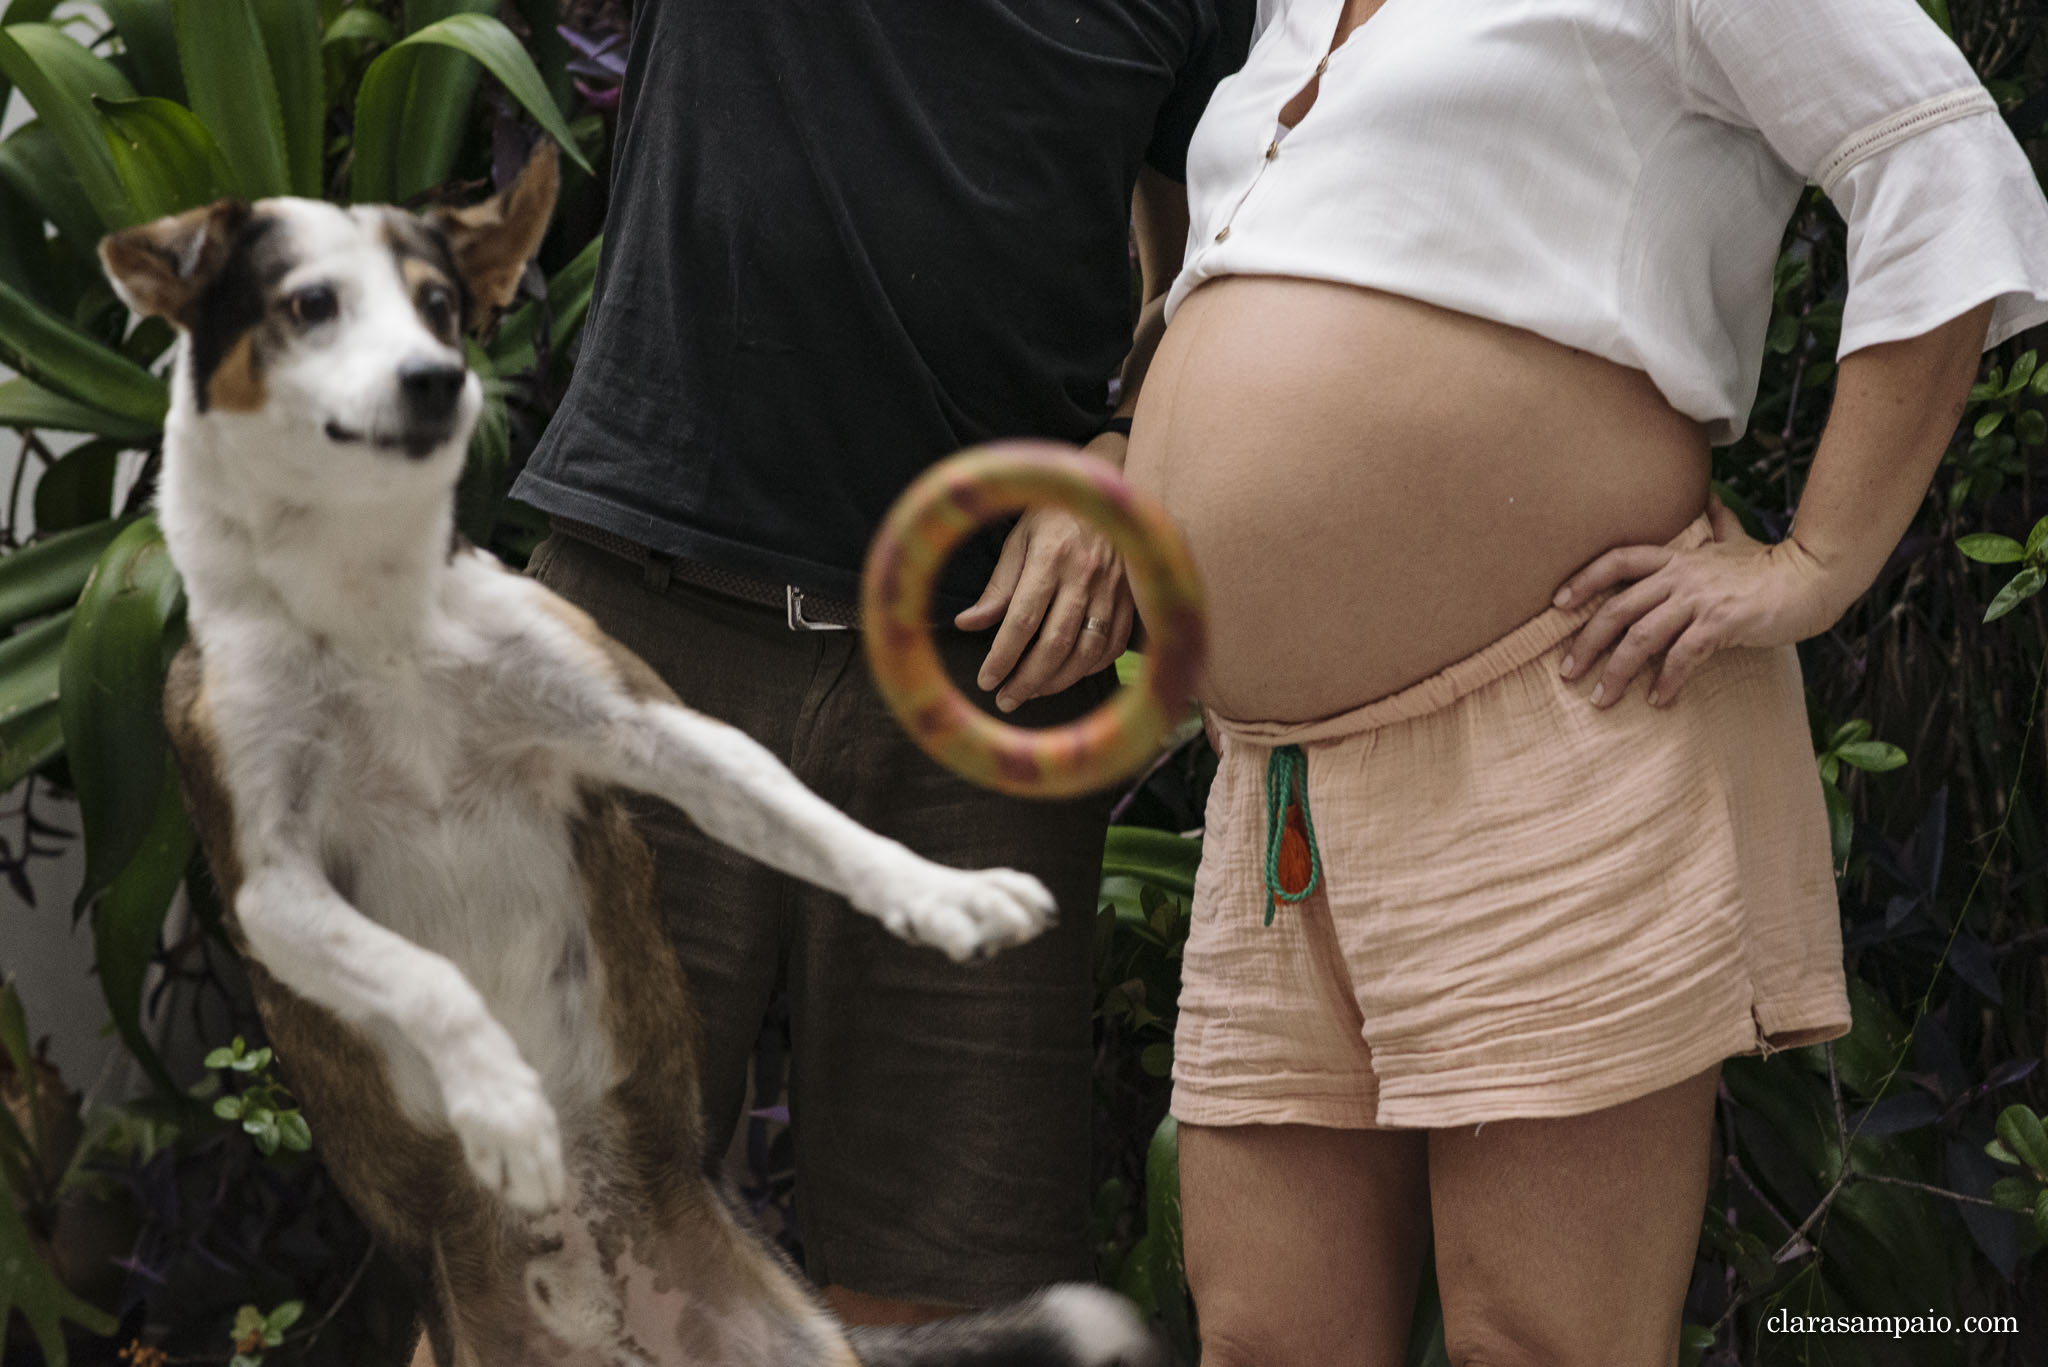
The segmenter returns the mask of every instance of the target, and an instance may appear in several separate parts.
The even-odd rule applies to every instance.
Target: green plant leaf
[[[2020,355],[2014,364],[2011,373],[2003,387],[2002,396],[2011,396],[2023,389],[2036,371],[2038,363],[2038,354],[2031,349]]]
[[[356,139],[350,198],[358,202],[404,201],[443,179],[453,156],[453,141],[448,142],[444,156],[423,128],[458,126],[469,110],[467,97],[455,108],[448,85],[429,89],[423,80],[416,81],[416,63],[430,46],[451,49],[479,61],[560,145],[564,155],[587,173],[591,170],[532,62],[511,32],[489,14],[457,13],[416,30],[378,56],[364,73],[356,104]],[[408,112],[408,95],[416,89],[435,106],[431,117]]]
[[[45,216],[38,207],[24,196],[14,192],[11,182],[0,179],[0,278],[46,306],[56,304],[49,245],[46,237]]]
[[[243,1108],[243,1097],[232,1095],[219,1097],[214,1103],[213,1112],[218,1118],[225,1120],[240,1120]]]
[[[197,844],[186,814],[174,766],[161,763],[155,809],[133,856],[99,896],[92,913],[96,970],[115,1025],[131,1053],[166,1094],[177,1094],[177,1086],[147,1035],[140,1015],[146,972],[156,952],[163,921]],[[72,757],[74,775],[77,771],[75,752]]]
[[[28,709],[0,724],[0,787],[11,787],[61,754],[63,749],[61,718],[57,702],[53,700],[45,705]]]
[[[156,822],[163,776],[171,770],[161,712],[162,685],[175,625],[182,621],[183,589],[153,518],[144,518],[120,532],[100,559],[80,598],[64,649],[62,697],[67,748],[78,797],[86,847],[84,882],[74,909],[82,915],[138,853]]]
[[[2048,577],[2040,566],[2030,565],[2023,569],[1998,592],[1985,612],[1983,619],[1987,623],[2005,615],[2015,609],[2019,604],[2039,591]]]
[[[2015,434],[2023,445],[2038,446],[2048,442],[2048,417],[2036,409],[2026,409],[2019,412],[2015,421]]]
[[[312,1138],[309,1124],[298,1110],[293,1110],[279,1114],[278,1123],[280,1140],[285,1148],[298,1152],[307,1152],[311,1149]]]
[[[501,375],[517,375],[536,363],[534,344],[543,311],[548,315],[550,348],[558,355],[565,352],[586,318],[602,244],[601,236],[594,239],[548,281],[546,300],[530,301],[503,320],[489,350],[494,369]]]
[[[1153,1299],[1170,1339],[1193,1359],[1194,1338],[1188,1315],[1178,1158],[1178,1133],[1176,1120],[1170,1114],[1162,1119],[1148,1146],[1146,1165],[1146,1238],[1153,1248],[1149,1271]]]
[[[2037,1199],[2034,1209],[2034,1224],[2037,1234],[2044,1239],[2048,1239],[2048,1190],[2044,1190]]]
[[[56,703],[59,693],[59,664],[70,614],[64,612],[0,640],[0,726],[29,712]]]
[[[1974,436],[1979,439],[1986,438],[2001,425],[2006,414],[2002,409],[1987,412],[1979,416],[1972,429]]]
[[[2039,559],[2044,548],[2048,546],[2048,515],[2036,521],[2030,531],[2023,549],[2025,557],[2029,559]]]
[[[2009,537],[1993,533],[1975,533],[1958,538],[1955,544],[1965,557],[1973,561],[1992,564],[2017,562],[2025,558],[2026,552],[2021,543]]]
[[[160,423],[138,421],[62,396],[24,377],[0,382],[0,427],[29,427],[60,431],[86,432],[116,438],[133,445],[152,442],[160,434]]]
[[[1944,33],[1953,37],[1953,26],[1949,11],[1947,0],[1919,0],[1921,8],[1940,26]]]
[[[353,7],[340,12],[326,30],[322,39],[322,45],[361,41],[387,45],[398,39],[398,31],[386,17],[374,10],[360,7]]]
[[[117,1320],[67,1291],[52,1268],[38,1255],[28,1229],[9,1194],[0,1191],[0,1325],[7,1324],[12,1313],[20,1313],[39,1347],[46,1367],[67,1367],[68,1361],[61,1322],[68,1320],[96,1335],[111,1335],[117,1327]]]
[[[1997,1119],[1996,1132],[1999,1140],[2014,1158],[2038,1178],[2048,1181],[2048,1135],[2039,1116],[2022,1103],[2006,1107]]]
[[[292,193],[293,183],[285,120],[262,31],[251,0],[173,0],[179,52],[192,108],[214,136],[235,174],[238,193],[249,199]]]
[[[108,149],[122,184],[135,205],[138,221],[146,221],[206,204],[232,194],[238,180],[214,138],[198,117],[182,106],[165,99],[146,97],[128,101],[96,100]]]
[[[1195,871],[1200,861],[1201,841],[1166,832],[1131,826],[1111,826],[1106,837],[1103,866],[1104,874],[1128,876],[1184,896],[1192,895]]]
[[[43,472],[35,487],[34,504],[35,527],[42,533],[70,530],[109,519],[113,512],[112,501],[113,482],[123,443],[104,439],[87,442],[63,454]]]
[[[1998,1179],[1991,1188],[1990,1197],[1997,1205],[2007,1209],[2025,1212],[2031,1211],[2042,1188],[2041,1183],[2029,1177],[2013,1176]]]
[[[195,841],[183,807],[175,766],[169,763],[160,706],[165,664],[182,635],[183,590],[153,520],[144,517],[120,533],[101,558],[78,601],[62,652],[60,710],[70,772],[78,797],[86,845],[84,878],[74,914],[92,913],[96,969],[116,1028],[131,1052],[160,1087],[174,1094],[176,1087],[143,1027],[141,1012],[144,978],[157,946],[164,914],[191,858]]]
[[[1853,834],[1853,814],[1846,797],[1834,781],[1823,776],[1822,785],[1824,802],[1830,830],[1832,854],[1835,866],[1840,869],[1849,855]]]
[[[203,1066],[212,1069],[219,1069],[229,1067],[232,1063],[235,1057],[234,1051],[226,1047],[216,1047],[207,1054],[203,1060]]]
[[[255,14],[279,99],[291,194],[317,199],[323,194],[323,127],[327,110],[319,7],[304,0],[254,0]]]
[[[1998,1162],[2017,1166],[2019,1162],[2018,1158],[2002,1143],[1998,1139],[1993,1139],[1984,1145],[1984,1152]]]
[[[65,153],[52,132],[41,120],[31,121],[0,142],[0,185],[56,226],[63,239],[83,257],[92,252],[104,229]]]
[[[294,1300],[284,1302],[275,1307],[265,1318],[265,1327],[268,1333],[281,1335],[300,1319],[303,1313],[304,1306],[302,1301]]]
[[[17,87],[61,147],[72,174],[95,213],[100,228],[110,230],[138,223],[105,149],[92,96],[131,100],[136,92],[119,70],[51,25],[29,23],[0,28],[0,71]]]
[[[99,0],[121,38],[143,94],[160,97],[183,104],[187,98],[177,46],[175,26],[170,0]]]
[[[2029,385],[2029,392],[2031,396],[2036,397],[2048,396],[2048,368],[2036,370]]]
[[[1835,752],[1843,762],[1865,771],[1875,773],[1889,772],[1907,763],[1907,755],[1900,747],[1885,742],[1867,741],[1844,745]]]
[[[453,50],[421,50],[414,59],[403,115],[407,133],[397,147],[398,181],[403,184],[427,187],[446,179],[474,118],[477,92],[482,73],[475,62]],[[498,15],[501,6],[491,0],[406,0],[402,11],[407,35],[459,14]]]
[[[0,346],[13,353],[19,370],[45,386],[152,430],[159,428],[168,406],[168,389],[165,382],[71,326],[10,285],[0,282]]]
[[[0,629],[10,628],[20,622],[74,602],[85,585],[98,558],[131,519],[120,521],[109,520],[44,538],[0,558]]]

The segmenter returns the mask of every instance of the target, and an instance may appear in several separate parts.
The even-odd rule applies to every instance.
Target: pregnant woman
[[[1210,1365],[1398,1364],[1431,1237],[1456,1362],[1670,1365],[1708,1177],[1710,1119],[1722,1058],[1834,1038],[1849,1025],[1827,833],[1792,643],[1825,629],[1866,588],[1921,502],[1983,348],[2048,317],[2048,205],[1987,92],[1915,0],[1264,0],[1248,66],[1219,88],[1190,150],[1190,253],[1141,402],[1127,470],[1185,526],[1211,593],[1214,644],[1204,696],[1222,739],[1186,966],[1176,1069],[1188,1262]],[[1849,278],[1833,412],[1789,537],[1764,546],[1708,499],[1709,445],[1739,434],[1756,391],[1780,233],[1808,180],[1827,191],[1848,222]]]

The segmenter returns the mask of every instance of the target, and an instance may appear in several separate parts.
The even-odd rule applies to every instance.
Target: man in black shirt
[[[975,790],[918,754],[879,704],[848,626],[867,540],[889,504],[924,467],[964,445],[1012,435],[1064,439],[1120,465],[1109,381],[1129,351],[1127,413],[1155,326],[1133,347],[1127,235],[1134,195],[1146,300],[1156,300],[1178,267],[1187,221],[1181,179],[1188,138],[1215,82],[1243,59],[1252,0],[639,0],[633,21],[605,249],[573,387],[514,492],[556,519],[533,570],[658,668],[686,702],[744,727],[855,818],[945,863],[1031,870],[1060,898],[1060,927],[985,966],[961,967],[894,941],[865,917],[716,847],[666,808],[645,812],[661,897],[706,1025],[702,1073],[711,1151],[720,1152],[737,1120],[753,1038],[778,983],[791,994],[799,1214],[810,1271],[849,1319],[890,1320],[1008,1299],[1051,1280],[1085,1276],[1091,1000],[1088,959],[1106,802],[1027,803]],[[1023,725],[1067,720],[1100,702],[1131,627],[1131,599],[1108,543],[1061,512],[1037,511],[964,547],[941,578],[942,655]]]

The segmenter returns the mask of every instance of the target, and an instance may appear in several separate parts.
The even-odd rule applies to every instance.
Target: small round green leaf
[[[2025,548],[2013,538],[1993,533],[1975,533],[1958,538],[1956,545],[1965,557],[1976,562],[1993,564],[2018,562],[2026,556]]]
[[[1900,747],[1881,741],[1865,741],[1844,745],[1836,752],[1844,763],[1868,772],[1881,773],[1896,769],[1907,763],[1907,755]]]

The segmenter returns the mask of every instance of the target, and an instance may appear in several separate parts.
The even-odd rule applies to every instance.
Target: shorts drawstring
[[[1271,926],[1279,902],[1298,903],[1306,899],[1320,883],[1320,862],[1309,805],[1304,751],[1297,745],[1284,745],[1271,750],[1267,771],[1266,798],[1267,844],[1264,879],[1269,896],[1264,924]]]

